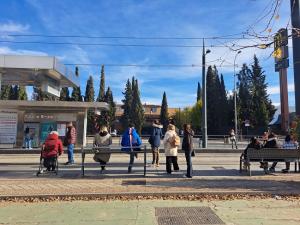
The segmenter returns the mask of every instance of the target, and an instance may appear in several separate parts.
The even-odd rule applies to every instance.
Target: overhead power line
[[[37,44],[56,45],[72,45],[91,46],[100,46],[127,47],[155,47],[153,48],[160,47],[166,47],[185,48],[201,48],[204,46],[202,45],[182,45],[162,44],[124,44],[104,43],[91,43],[71,42],[57,42],[37,41],[18,41],[4,40],[0,40],[0,43],[5,43],[24,44]],[[204,47],[215,48],[226,48],[226,46],[216,45],[207,45]]]
[[[102,63],[104,64],[96,63],[66,63],[63,65],[74,66],[96,66],[96,67],[104,65],[106,67],[191,67],[189,68],[196,67],[202,67],[202,65],[196,64],[189,64],[191,65],[185,64],[187,65],[181,64],[143,64],[108,64]],[[234,65],[222,65],[220,66],[216,65],[216,67],[233,67]],[[210,64],[206,64],[205,66],[210,66]],[[238,65],[236,65],[234,66],[238,67]]]
[[[209,40],[220,39],[226,39],[230,40],[237,39],[247,39],[251,40],[256,38],[250,37],[248,37],[240,36],[244,34],[242,33],[239,33],[235,34],[219,36],[201,37],[161,37],[157,36],[149,37],[128,36],[103,36],[83,35],[58,35],[38,34],[3,34],[3,36],[14,37],[33,37],[54,38],[77,38],[96,39],[124,39],[145,40],[200,40],[205,39]],[[237,36],[239,37],[234,37]]]

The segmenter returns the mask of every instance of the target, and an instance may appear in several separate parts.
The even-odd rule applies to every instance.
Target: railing
[[[85,155],[88,154],[96,154],[94,153],[101,154],[121,154],[119,153],[126,154],[139,153],[143,152],[144,158],[144,176],[146,176],[147,170],[147,147],[145,144],[144,146],[126,147],[123,148],[131,148],[131,151],[122,151],[121,148],[106,147],[102,147],[84,148],[86,147],[81,148],[82,164],[81,168],[82,174],[82,176],[85,176]],[[136,149],[141,149],[137,151]]]

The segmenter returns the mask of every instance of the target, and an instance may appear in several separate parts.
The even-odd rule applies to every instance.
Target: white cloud
[[[3,33],[23,33],[29,30],[30,26],[27,24],[25,25],[13,22],[14,21],[10,21],[6,23],[0,23],[0,32]]]
[[[35,51],[23,49],[17,49],[15,50],[8,47],[0,47],[0,54],[7,55],[28,55],[43,56],[47,56],[48,54],[44,52],[39,51]]]
[[[267,93],[270,95],[280,94],[280,87],[278,86],[271,86],[267,88]],[[294,84],[288,84],[288,92],[294,92]]]

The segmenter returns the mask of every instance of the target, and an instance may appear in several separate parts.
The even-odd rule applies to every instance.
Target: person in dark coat
[[[190,124],[184,124],[184,131],[182,145],[182,150],[184,150],[185,154],[186,161],[187,165],[187,172],[185,175],[185,177],[190,178],[192,178],[193,169],[192,168],[192,161],[193,145],[193,137],[194,133],[192,129],[191,128]]]
[[[247,158],[247,153],[248,149],[256,149],[258,150],[262,148],[263,147],[261,143],[259,142],[258,138],[254,137],[251,137],[250,142],[247,146],[243,153],[245,161]],[[248,166],[246,161],[244,164],[244,167],[250,166],[249,165]]]
[[[163,126],[161,125],[160,124],[158,120],[154,120],[153,124],[152,125],[152,130],[151,135],[149,139],[149,142],[151,146],[153,158],[152,163],[152,165],[154,165],[157,167],[159,167],[159,152],[160,142],[162,138],[163,134],[162,135],[162,130]]]
[[[268,136],[268,140],[264,146],[264,148],[279,148],[277,141],[277,138],[275,134],[273,133],[272,133]],[[274,162],[270,168],[269,169],[268,171],[268,162],[263,162],[262,166],[266,174],[270,172],[275,172],[275,167],[277,163]]]
[[[128,173],[130,173],[132,172],[132,168],[134,161],[134,157],[136,156],[137,158],[137,153],[133,151],[135,151],[141,146],[142,142],[141,138],[140,137],[136,131],[133,124],[129,124],[129,126],[122,136],[121,144],[122,148],[121,150],[129,153],[130,155],[130,160],[128,168]]]

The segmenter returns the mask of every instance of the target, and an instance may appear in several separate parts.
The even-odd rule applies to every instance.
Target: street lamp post
[[[234,118],[235,124],[235,134],[238,140],[237,125],[237,97],[236,82],[236,73],[235,69],[236,63],[236,59],[239,53],[240,55],[241,51],[238,51],[235,56],[234,61],[234,112],[235,120]]]
[[[203,40],[203,45],[202,64],[202,148],[207,148],[207,115],[206,96],[206,83],[205,66],[205,57],[209,52],[210,54],[210,50],[208,48],[205,52],[204,38]]]

